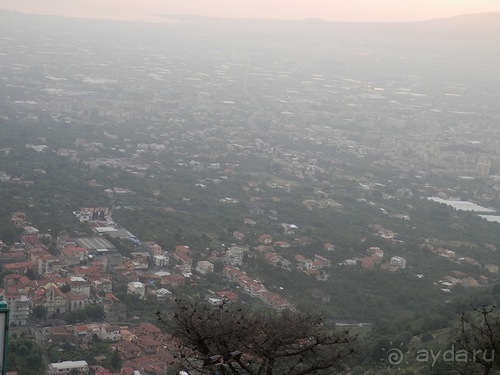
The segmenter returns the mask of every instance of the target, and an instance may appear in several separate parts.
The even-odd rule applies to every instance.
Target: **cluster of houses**
[[[477,287],[483,284],[488,284],[489,278],[483,275],[480,276],[478,280],[471,276],[463,272],[459,271],[454,271],[449,275],[444,277],[435,284],[436,286],[440,286],[442,291],[446,293],[451,292],[452,288],[458,285],[466,287]]]
[[[366,250],[369,255],[360,258],[348,259],[344,260],[340,265],[351,267],[360,267],[367,270],[372,270],[378,267],[385,270],[392,271],[398,271],[402,270],[406,268],[407,262],[405,258],[398,256],[394,256],[389,259],[384,261],[385,257],[384,251],[378,247],[372,246]]]
[[[11,218],[13,224],[24,229],[19,242],[9,248],[2,242],[0,252],[0,265],[3,278],[3,286],[0,290],[0,298],[7,302],[11,312],[10,325],[21,326],[27,325],[30,312],[41,305],[47,317],[61,316],[67,312],[84,308],[89,304],[98,304],[103,305],[107,321],[119,321],[126,318],[126,307],[112,292],[114,275],[112,273],[112,268],[121,262],[122,258],[110,243],[100,236],[79,237],[75,238],[62,234],[57,237],[56,248],[49,249],[48,243],[53,242],[50,235],[42,234],[35,228],[31,226],[24,213],[16,211]],[[82,214],[101,220],[107,212],[86,210]]]
[[[422,249],[429,251],[441,258],[453,263],[475,266],[479,269],[484,269],[485,273],[498,274],[500,267],[495,264],[489,264],[483,265],[478,261],[476,259],[469,256],[460,256],[456,251],[433,245],[427,242],[422,245]],[[476,278],[461,271],[453,271],[451,275],[444,276],[442,279],[434,283],[434,285],[439,286],[443,292],[450,293],[455,286],[460,285],[466,287],[475,287],[486,284],[490,281],[489,277],[485,275],[480,275]],[[486,244],[485,247],[492,251],[496,251],[496,247]]]
[[[168,350],[173,340],[169,337],[164,337],[159,329],[151,325],[143,325],[139,328],[129,328],[127,324],[126,306],[113,294],[113,283],[126,284],[128,293],[144,299],[149,293],[155,295],[158,299],[169,298],[172,294],[169,289],[191,281],[194,273],[202,276],[214,272],[214,264],[221,261],[224,265],[221,276],[237,285],[238,290],[258,299],[271,308],[280,311],[295,308],[292,304],[282,296],[267,289],[263,283],[252,278],[239,268],[244,262],[245,256],[255,257],[260,253],[268,263],[288,270],[297,269],[320,280],[327,279],[326,269],[331,268],[331,261],[323,255],[304,256],[294,251],[295,256],[287,256],[282,252],[292,246],[296,249],[310,245],[312,240],[306,237],[296,237],[297,225],[281,223],[282,236],[276,241],[271,234],[262,234],[255,238],[257,245],[252,249],[243,242],[245,234],[237,230],[232,234],[238,243],[213,250],[208,257],[195,262],[198,256],[189,246],[179,245],[169,251],[165,250],[154,241],[141,241],[110,218],[108,209],[104,207],[93,207],[74,212],[79,220],[88,224],[96,235],[76,237],[60,233],[55,242],[33,228],[22,213],[13,214],[12,220],[25,230],[19,243],[9,248],[4,245],[0,255],[4,286],[0,294],[12,310],[11,325],[26,325],[31,310],[42,305],[47,316],[60,316],[66,312],[81,309],[90,304],[101,304],[104,308],[106,323],[97,323],[48,327],[43,330],[43,339],[54,343],[66,340],[83,343],[95,336],[103,340],[111,340],[124,362],[124,368],[140,369],[154,373],[163,373],[167,365],[173,362],[172,351]],[[366,269],[378,264],[393,270],[406,268],[406,259],[399,257],[392,257],[389,262],[383,262],[384,254],[383,250],[373,247],[368,249],[369,256],[353,261]],[[212,292],[205,298],[214,305],[240,298],[234,291],[223,290]],[[118,252],[108,237],[131,241],[135,250],[125,255]],[[335,250],[335,245],[325,242],[322,249],[325,253]],[[244,225],[255,226],[255,221],[245,218]],[[56,248],[49,251],[48,242],[56,243]],[[107,374],[105,369],[99,369],[103,375]]]
[[[397,239],[397,233],[385,228],[382,226],[378,224],[373,224],[369,226],[374,232],[376,235],[384,239],[390,240],[394,240]]]
[[[279,295],[268,290],[266,288],[261,282],[251,278],[243,271],[236,267],[226,266],[224,269],[224,276],[229,280],[236,283],[248,294],[261,300],[268,306],[279,311],[293,309],[292,304]]]
[[[424,249],[428,250],[437,255],[452,262],[460,264],[460,263],[464,263],[475,266],[481,266],[479,262],[475,258],[469,257],[459,256],[455,251],[448,249],[440,247],[435,247],[430,244],[424,244],[423,247]]]
[[[142,323],[135,327],[112,325],[105,323],[83,324],[44,328],[42,337],[45,342],[49,342],[54,344],[73,343],[84,345],[96,337],[102,340],[110,341],[112,351],[117,350],[122,360],[122,368],[119,374],[124,375],[159,374],[164,374],[170,366],[177,363],[176,354],[179,350],[177,341],[170,335],[163,332],[157,327],[149,323]],[[72,369],[77,368],[80,373],[88,373],[91,367],[96,375],[113,375],[111,371],[102,366],[106,358],[103,354],[94,358],[97,365],[91,366],[85,361],[68,361],[49,364],[49,374],[57,375],[70,373]]]
[[[242,264],[244,255],[248,252],[249,247],[235,245],[219,253],[215,251],[208,260],[194,261],[191,247],[179,244],[171,251],[166,251],[153,241],[140,241],[110,218],[108,209],[104,207],[88,207],[74,213],[80,221],[88,223],[96,235],[76,237],[60,233],[55,242],[57,249],[49,249],[47,243],[54,242],[51,237],[40,233],[36,228],[32,227],[23,213],[19,212],[12,215],[12,221],[24,230],[19,243],[9,248],[2,243],[0,259],[4,287],[0,291],[0,297],[7,302],[12,312],[11,324],[17,326],[27,325],[30,313],[38,306],[43,306],[46,317],[59,317],[70,311],[81,309],[90,304],[104,305],[107,323],[126,321],[126,307],[113,293],[113,283],[125,284],[129,293],[144,299],[148,293],[153,294],[159,299],[171,297],[169,289],[190,281],[193,271],[203,276],[214,271],[214,260],[220,260],[232,268]],[[330,265],[327,259],[317,255],[312,259],[297,257],[297,267],[308,273],[315,274],[321,269]],[[270,306],[277,309],[290,308],[291,304],[283,298],[268,291],[261,285],[257,297]],[[126,256],[120,254],[104,234],[132,241],[137,249]],[[258,240],[264,248],[259,251],[272,249],[272,235],[264,234]],[[285,233],[293,234],[296,228],[293,224],[283,224]],[[273,251],[264,251],[269,262],[276,263]],[[289,246],[286,241],[277,241],[274,245],[284,248]],[[245,282],[226,273],[224,275],[239,284]],[[209,295],[211,302],[223,298],[217,295]],[[229,291],[219,291],[218,293],[232,293]]]
[[[277,252],[277,250],[289,249],[292,246],[305,246],[310,244],[311,240],[304,237],[297,238],[290,242],[283,240],[274,241],[272,235],[266,233],[258,236],[257,240],[258,244],[254,249],[257,253],[262,254],[264,259],[270,264],[290,271],[293,267],[300,270],[309,275],[315,276],[319,280],[325,280],[327,276],[324,270],[331,266],[331,261],[325,257],[317,254],[311,259],[299,254],[294,257],[295,264],[282,255]],[[298,228],[295,224],[281,223],[284,235],[293,235]],[[241,246],[232,246],[225,254],[233,254],[236,248],[245,252],[249,251],[249,247]],[[239,231],[235,231],[232,236],[239,241],[243,241],[245,235]],[[323,244],[324,251],[335,251],[335,246],[329,242]],[[241,262],[234,262],[234,258],[225,263],[240,266]],[[254,221],[249,219],[245,219],[244,223],[248,225],[255,225]]]

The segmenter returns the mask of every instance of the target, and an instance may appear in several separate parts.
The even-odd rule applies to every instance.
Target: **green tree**
[[[101,321],[104,319],[105,315],[104,307],[101,305],[92,304],[85,306],[85,311],[89,319],[93,321]]]
[[[63,319],[69,324],[74,324],[83,322],[87,320],[88,318],[87,314],[85,310],[86,309],[79,309],[77,310],[69,311],[65,313]]]
[[[7,371],[17,371],[18,374],[28,374],[39,375],[43,374],[44,367],[43,365],[42,350],[31,337],[26,337],[11,335],[9,342],[8,365]]]
[[[38,305],[33,308],[33,313],[35,317],[39,320],[45,319],[46,317],[46,308],[42,305]]]
[[[29,278],[31,280],[36,280],[37,276],[35,272],[30,268],[29,268],[26,273],[25,276]]]
[[[111,370],[118,371],[120,371],[122,366],[122,360],[119,353],[118,349],[115,349],[111,358],[110,364]]]

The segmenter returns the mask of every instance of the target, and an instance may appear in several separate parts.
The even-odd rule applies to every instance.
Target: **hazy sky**
[[[293,19],[320,18],[330,21],[370,21],[381,22],[426,20],[463,14],[500,11],[500,0],[0,0],[0,8],[36,13],[96,18],[127,19],[154,19],[157,14],[179,14],[224,17],[264,18],[269,19]]]

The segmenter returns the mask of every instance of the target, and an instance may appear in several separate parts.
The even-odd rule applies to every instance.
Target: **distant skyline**
[[[191,15],[200,16],[263,19],[279,19],[300,20],[310,18],[316,18],[328,21],[351,22],[407,22],[449,17],[458,15],[488,12],[500,12],[500,0],[495,0],[0,0],[0,8],[30,13],[76,17],[151,21],[158,19],[158,15]]]

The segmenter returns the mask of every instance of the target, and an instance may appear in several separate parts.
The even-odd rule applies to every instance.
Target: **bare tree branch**
[[[236,373],[240,370],[252,375],[272,375],[274,371],[281,374],[298,375],[305,375],[318,370],[341,368],[345,367],[345,361],[355,353],[354,347],[357,337],[346,331],[339,332],[332,324],[325,321],[324,315],[319,312],[303,312],[289,311],[279,312],[267,309],[253,309],[240,304],[223,304],[219,306],[212,306],[200,301],[189,301],[177,300],[176,310],[169,315],[158,312],[158,318],[172,334],[178,338],[184,347],[192,351],[190,358],[201,358],[216,354],[221,354],[237,350],[245,353],[242,357],[230,362],[226,367],[232,373]]]

